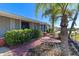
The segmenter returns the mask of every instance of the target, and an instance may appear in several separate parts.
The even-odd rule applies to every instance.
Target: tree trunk
[[[54,20],[52,18],[52,31],[53,37],[54,39],[54,33],[55,35],[54,30]]]
[[[68,33],[67,26],[68,24],[67,15],[63,15],[61,21],[61,33],[60,38],[62,43],[61,44],[62,49],[61,47],[63,55],[63,56],[67,56],[70,55],[69,51],[68,38]]]
[[[68,37],[70,38],[72,31],[72,30],[77,19],[78,14],[78,10],[75,15],[71,26]]]

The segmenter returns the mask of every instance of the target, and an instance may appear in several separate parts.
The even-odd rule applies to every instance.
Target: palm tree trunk
[[[63,15],[61,21],[61,36],[60,34],[61,42],[62,42],[61,45],[62,49],[61,47],[63,55],[66,56],[70,55],[69,51],[68,38],[68,33],[67,26],[68,24],[67,15]]]
[[[69,33],[68,37],[70,38],[72,31],[72,30],[77,19],[78,13],[78,11],[77,11],[73,20]]]
[[[52,20],[52,32],[54,38],[54,20]]]

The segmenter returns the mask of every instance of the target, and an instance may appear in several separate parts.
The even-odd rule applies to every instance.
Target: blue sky
[[[4,4],[0,4],[0,11],[4,11],[18,15],[24,16],[27,17],[34,19],[39,20],[43,22],[48,22],[49,24],[49,19],[47,18],[43,18],[41,17],[41,13],[38,14],[38,17],[35,16],[35,4],[29,3],[23,4],[25,3],[19,3],[15,4],[14,2],[14,4],[10,3],[2,3]]]
[[[49,18],[43,18],[41,17],[42,13],[39,13],[37,18],[35,15],[35,4],[33,3],[34,4],[30,3],[23,4],[25,3],[20,3],[14,4],[16,3],[12,4],[14,3],[4,3],[0,4],[0,11],[4,11],[18,15],[24,16],[30,18],[42,21],[43,22],[51,23],[49,22]],[[55,25],[58,26],[60,25],[60,21],[57,21]],[[78,22],[79,17],[79,15],[77,21],[77,26],[75,27],[79,27],[79,20]],[[70,28],[71,23],[70,21],[69,26]]]

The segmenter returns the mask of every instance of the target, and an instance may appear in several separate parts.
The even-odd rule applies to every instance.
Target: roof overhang
[[[17,20],[17,19],[27,22],[32,22],[41,24],[48,25],[50,24],[43,22],[29,18],[27,18],[23,16],[18,16],[14,14],[9,13],[1,11],[0,12],[0,16],[2,16],[15,19]]]

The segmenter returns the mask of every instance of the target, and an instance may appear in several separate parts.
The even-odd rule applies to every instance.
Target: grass
[[[75,40],[79,41],[79,33],[74,33],[76,34],[72,34],[72,38]]]

